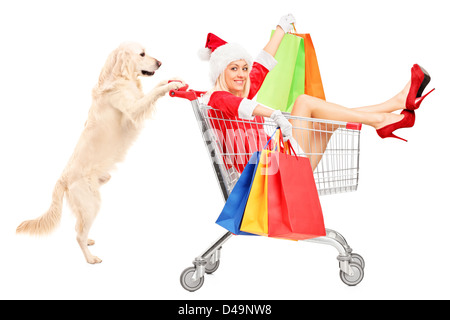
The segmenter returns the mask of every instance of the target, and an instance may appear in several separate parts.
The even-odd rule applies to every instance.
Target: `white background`
[[[448,97],[449,80],[448,5],[445,1],[263,1],[229,1],[217,3],[209,1],[17,1],[0,3],[1,48],[0,53],[0,151],[0,299],[433,299],[450,299],[449,248],[448,228],[450,224],[447,119],[450,115]],[[421,104],[414,128],[395,132],[409,140],[380,139],[372,128],[363,126],[359,192],[323,197],[322,202],[326,225],[341,232],[366,261],[365,278],[358,287],[348,287],[340,281],[336,250],[332,247],[257,237],[235,237],[223,247],[221,266],[214,275],[206,277],[204,287],[195,293],[188,293],[179,285],[179,274],[225,231],[214,223],[223,206],[223,201],[188,100],[165,97],[158,102],[157,112],[102,192],[103,205],[90,235],[98,243],[90,250],[104,260],[100,265],[87,265],[75,239],[75,219],[66,206],[60,227],[48,237],[15,236],[15,228],[24,220],[38,217],[49,207],[53,187],[69,158],[82,129],[90,106],[90,94],[108,54],[123,41],[131,40],[141,42],[151,55],[163,62],[155,77],[142,80],[146,92],[158,81],[178,75],[197,90],[209,90],[208,64],[198,59],[197,52],[204,44],[208,32],[214,32],[225,40],[241,43],[255,56],[266,43],[271,31],[285,13],[294,13],[299,32],[311,32],[317,52],[327,99],[351,108],[385,101],[401,90],[409,79],[411,65],[421,63],[433,77],[429,87],[438,89]]]

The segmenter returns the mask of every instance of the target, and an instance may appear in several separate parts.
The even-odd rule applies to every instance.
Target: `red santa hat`
[[[252,57],[241,45],[234,43],[228,43],[210,32],[207,37],[205,48],[200,49],[198,53],[200,59],[207,61],[208,59],[210,62],[210,77],[214,85],[220,75],[231,62],[243,59],[248,63],[250,69],[253,63]]]

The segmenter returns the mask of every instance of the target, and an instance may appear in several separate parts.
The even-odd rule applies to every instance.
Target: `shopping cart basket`
[[[303,150],[295,150],[300,154],[309,158],[314,169],[314,177],[319,195],[326,195],[357,190],[359,176],[360,124],[308,118],[295,117],[285,114],[286,118],[292,120],[294,139],[298,142],[302,141]],[[191,90],[186,86],[178,90],[171,90],[170,96],[190,100],[212,163],[214,171],[225,201],[239,178],[239,166],[245,165],[253,154],[225,146],[224,134],[231,133],[235,142],[241,140],[241,145],[251,143],[248,139],[253,139],[273,133],[277,125],[267,117],[259,123],[251,122],[255,129],[251,135],[237,128],[246,122],[248,127],[250,122],[238,118],[232,119],[223,115],[221,111],[213,109],[202,102],[203,92]],[[354,253],[343,236],[334,230],[326,229],[326,236],[310,239],[304,241],[330,245],[337,249],[341,281],[350,286],[354,286],[360,283],[364,276],[365,262],[359,254]],[[193,261],[193,266],[184,270],[180,277],[181,286],[189,291],[195,291],[201,288],[204,282],[204,275],[214,273],[219,267],[221,249],[225,242],[235,234],[227,232]],[[324,152],[313,141],[327,148]],[[256,145],[262,143],[254,141]]]

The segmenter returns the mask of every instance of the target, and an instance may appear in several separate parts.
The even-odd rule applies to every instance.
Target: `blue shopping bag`
[[[235,186],[231,192],[223,209],[216,222],[219,225],[237,235],[254,235],[240,230],[241,221],[244,213],[254,177],[259,161],[261,152],[257,151],[252,156],[248,162]]]

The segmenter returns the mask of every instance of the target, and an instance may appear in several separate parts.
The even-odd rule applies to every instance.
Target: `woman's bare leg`
[[[302,95],[298,97],[294,104],[291,114],[292,116],[340,121],[361,123],[378,129],[392,123],[400,121],[404,115],[394,114],[389,112],[403,108],[401,104],[400,94],[395,97],[382,104],[372,106],[357,108],[348,108],[307,95]],[[297,119],[291,119],[290,121],[293,126],[293,132],[294,138],[308,155],[310,159],[313,171],[320,161],[333,132],[339,127],[330,125],[325,125]],[[321,131],[317,131],[320,127]]]
[[[352,110],[367,112],[385,113],[389,113],[406,108],[406,100],[411,84],[410,80],[403,90],[392,98],[383,103],[375,105],[355,108]]]
[[[387,112],[366,112],[358,110],[358,108],[347,108],[337,104],[332,103],[307,95],[300,95],[295,102],[291,114],[291,115],[298,116],[330,120],[361,123],[378,129],[387,125],[398,121],[402,119],[403,115],[400,115]]]
[[[290,121],[293,126],[293,137],[309,158],[313,171],[314,171],[321,159],[329,141],[335,130],[340,126],[336,125],[297,119],[290,119]],[[307,114],[301,115],[297,114],[296,116],[311,118]]]

